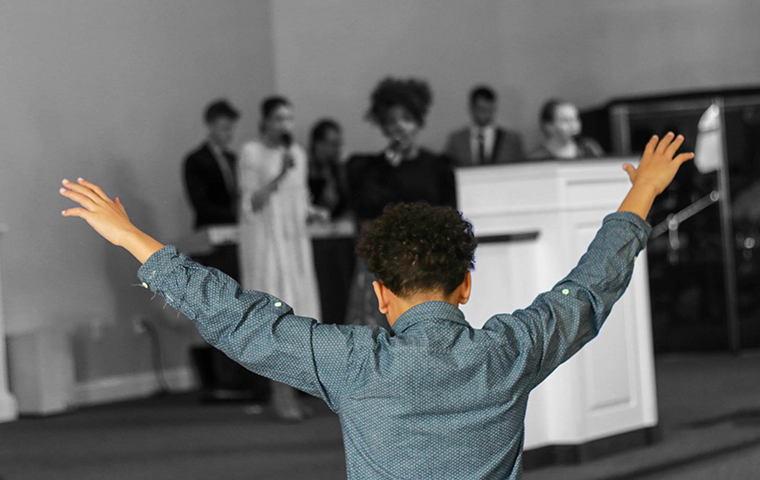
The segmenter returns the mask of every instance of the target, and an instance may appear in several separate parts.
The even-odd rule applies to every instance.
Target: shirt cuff
[[[653,227],[638,215],[632,212],[623,211],[609,214],[604,219],[603,224],[622,222],[632,226],[636,236],[640,241],[643,248],[646,244]]]
[[[160,285],[163,280],[167,277],[179,259],[180,255],[175,246],[167,245],[152,254],[138,270],[138,277],[141,282],[143,287],[153,289],[153,285]]]

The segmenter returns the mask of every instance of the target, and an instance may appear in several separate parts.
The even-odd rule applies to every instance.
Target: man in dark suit
[[[497,95],[493,89],[484,85],[474,87],[469,96],[469,108],[472,121],[472,125],[453,132],[449,135],[445,149],[445,153],[453,159],[456,167],[521,162],[524,157],[523,142],[520,134],[495,125],[495,119],[497,107]]]
[[[208,132],[207,140],[187,156],[184,162],[184,175],[186,191],[195,213],[195,230],[202,230],[214,226],[235,226],[237,222],[237,207],[236,156],[230,149],[239,113],[226,100],[219,100],[209,105],[206,109],[204,119]],[[238,273],[237,246],[233,244],[213,246],[213,250],[203,255],[197,255],[193,258],[199,262],[219,269],[236,279],[240,279]]]
[[[210,104],[205,110],[204,121],[208,131],[207,140],[186,156],[184,163],[184,176],[186,192],[195,213],[195,229],[204,239],[203,253],[192,254],[193,259],[204,265],[216,268],[239,281],[238,248],[235,237],[237,222],[237,158],[231,147],[239,112],[226,100],[219,100]],[[256,378],[250,378],[252,374],[205,343],[191,348],[191,355],[202,385],[205,401],[237,399],[252,396],[247,390],[256,389]]]

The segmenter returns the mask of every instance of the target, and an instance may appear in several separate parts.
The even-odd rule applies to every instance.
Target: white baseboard
[[[80,382],[75,385],[73,402],[75,406],[93,405],[147,397],[160,391],[160,387],[154,371],[145,372],[102,378],[84,382]],[[171,392],[183,392],[191,390],[196,387],[196,381],[191,367],[180,367],[163,372]]]
[[[16,402],[13,396],[8,393],[3,391],[0,385],[0,422],[5,422],[15,420],[18,416],[18,411]]]

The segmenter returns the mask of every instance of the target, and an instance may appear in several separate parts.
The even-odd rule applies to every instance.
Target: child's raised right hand
[[[681,165],[694,157],[694,153],[682,153],[674,158],[676,152],[685,139],[682,135],[675,136],[672,132],[668,132],[660,141],[656,135],[649,140],[642,156],[638,169],[629,164],[623,165],[633,185],[645,186],[654,188],[655,195],[659,195],[670,184]]]
[[[660,140],[655,135],[651,138],[646,147],[638,168],[633,167],[630,163],[623,166],[628,174],[632,184],[631,188],[618,211],[627,211],[639,215],[642,219],[646,219],[656,196],[660,194],[671,182],[682,164],[686,161],[694,157],[694,153],[682,153],[674,157],[675,153],[681,145],[684,139],[680,134],[677,138],[671,131]]]

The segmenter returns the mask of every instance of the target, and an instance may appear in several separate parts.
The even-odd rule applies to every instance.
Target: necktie
[[[486,163],[485,144],[484,132],[480,131],[477,138],[478,142],[478,156],[477,163],[482,165]]]
[[[231,195],[231,196],[235,197],[237,194],[237,183],[235,175],[235,166],[234,164],[235,158],[234,154],[228,151],[223,151],[223,155],[225,162],[225,166],[227,167],[223,172],[225,178],[225,182]]]
[[[234,197],[236,193],[237,188],[231,163],[232,163],[231,159],[233,158],[231,154],[220,149],[212,147],[211,150],[213,155],[222,174],[228,192]]]

